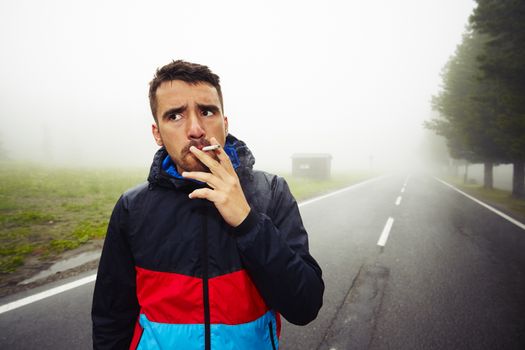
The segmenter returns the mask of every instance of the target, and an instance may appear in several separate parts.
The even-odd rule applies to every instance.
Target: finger
[[[215,150],[215,154],[217,155],[220,162],[230,174],[236,173],[235,172],[235,170],[228,155],[225,151],[223,147],[218,148],[220,149]],[[210,143],[213,144],[219,144],[215,137],[211,137],[210,139]]]
[[[196,180],[203,182],[207,184],[214,189],[221,186],[223,183],[221,179],[220,179],[216,176],[210,173],[204,172],[184,172],[181,174],[184,178],[188,178]]]
[[[214,201],[217,200],[217,193],[213,190],[206,188],[203,188],[195,190],[189,194],[189,198],[192,199],[200,198],[201,199],[206,199],[212,202],[216,202]]]
[[[204,152],[193,146],[191,146],[190,151],[205,165],[209,168],[212,173],[217,175],[220,177],[222,177],[227,174],[227,171],[223,168],[219,162],[218,162],[209,155]]]

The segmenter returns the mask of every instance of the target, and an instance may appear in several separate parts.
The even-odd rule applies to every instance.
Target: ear
[[[228,117],[226,116],[224,116],[224,123],[225,131],[225,135],[228,135]]]
[[[159,128],[157,124],[158,123],[153,123],[152,126],[152,133],[155,140],[158,146],[163,146],[163,143]]]

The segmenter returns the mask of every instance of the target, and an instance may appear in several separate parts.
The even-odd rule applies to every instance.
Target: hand
[[[183,172],[181,176],[207,183],[211,188],[203,188],[195,190],[188,197],[192,199],[197,198],[206,199],[214,203],[214,204],[223,218],[230,226],[235,227],[241,224],[248,215],[250,211],[250,207],[245,197],[238,177],[228,156],[222,147],[213,151],[217,156],[219,161],[215,160],[209,155],[195,147],[191,146],[190,150],[200,161],[208,167],[211,173],[201,172]],[[216,139],[212,137],[210,141],[212,145],[219,144]]]

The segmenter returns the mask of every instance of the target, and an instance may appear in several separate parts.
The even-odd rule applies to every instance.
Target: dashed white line
[[[458,189],[452,185],[436,177],[434,177],[436,180],[451,188],[456,191],[477,203],[493,212],[512,223],[524,230],[525,230],[525,224],[522,223],[507,215],[487,204],[473,197]]]
[[[395,204],[396,204],[397,207],[401,202],[402,198],[401,196],[398,196]]]
[[[393,224],[394,220],[392,217],[389,217],[386,223],[379,239],[377,243],[377,245],[384,247],[388,238],[389,234]]]
[[[401,190],[401,193],[404,193],[405,189],[405,188],[404,186]]]
[[[66,291],[83,285],[92,282],[96,280],[96,274],[94,274],[66,284],[27,297],[4,305],[0,306],[0,314],[10,311],[29,304],[52,296]]]

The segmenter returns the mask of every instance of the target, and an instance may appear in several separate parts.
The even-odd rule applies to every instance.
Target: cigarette
[[[217,145],[212,145],[203,147],[202,150],[203,151],[210,151],[215,150],[220,148],[220,145],[216,144]]]

